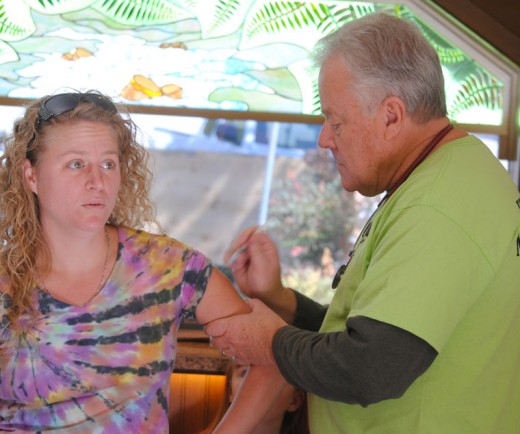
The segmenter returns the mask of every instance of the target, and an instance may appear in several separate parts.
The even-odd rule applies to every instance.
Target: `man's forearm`
[[[347,320],[347,331],[330,333],[319,333],[301,330],[290,326],[282,327],[276,334],[273,341],[273,353],[277,364],[285,378],[296,387],[327,399],[365,406],[384,400],[401,396],[414,380],[428,368],[438,353],[425,341],[402,329],[364,317],[357,317]]]
[[[302,329],[312,331],[318,331],[320,328],[326,313],[328,306],[320,304],[300,293],[296,291],[293,291],[296,305],[295,310],[294,320],[287,323]]]
[[[295,291],[290,288],[284,287],[282,291],[275,296],[277,297],[272,297],[269,299],[261,299],[268,307],[279,315],[286,323],[291,324],[293,323],[296,315],[297,303]]]
[[[314,331],[318,331],[325,316],[328,306],[319,304],[306,296],[288,287],[284,287],[282,292],[277,293],[276,297],[266,298],[261,299],[268,307],[279,315],[287,323],[306,330]]]

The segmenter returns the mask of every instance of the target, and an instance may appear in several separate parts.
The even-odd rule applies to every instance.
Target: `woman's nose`
[[[87,183],[88,188],[93,189],[99,189],[103,187],[103,177],[101,171],[98,167],[91,167],[88,172]]]

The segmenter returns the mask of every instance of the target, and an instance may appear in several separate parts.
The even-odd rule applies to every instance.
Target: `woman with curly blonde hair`
[[[166,235],[147,232],[144,228],[155,223],[155,209],[149,197],[151,174],[147,166],[148,153],[137,141],[137,128],[128,115],[122,115],[112,100],[96,91],[63,93],[44,97],[30,105],[23,116],[15,122],[13,134],[7,140],[0,167],[0,414],[0,431],[34,431],[63,430],[71,433],[168,432],[169,377],[175,362],[178,327],[183,317],[194,317],[204,324],[219,318],[251,311],[226,277],[200,252]],[[234,411],[230,411],[215,433],[248,432],[261,417],[265,399],[281,392],[284,382],[276,368],[254,366]],[[255,407],[256,421],[239,416]]]
[[[10,325],[18,330],[18,316],[26,309],[32,309],[31,294],[35,290],[33,276],[50,270],[52,260],[38,213],[39,207],[37,195],[33,194],[26,182],[23,169],[27,159],[35,166],[44,147],[42,143],[46,128],[52,125],[70,120],[84,120],[110,124],[117,135],[121,144],[119,153],[121,176],[121,185],[115,206],[107,221],[114,226],[123,225],[134,227],[141,227],[147,223],[155,223],[155,208],[149,197],[149,192],[152,175],[147,166],[148,155],[144,148],[135,141],[137,128],[133,122],[109,111],[101,110],[94,104],[80,104],[73,110],[61,114],[59,119],[55,118],[48,119],[46,126],[42,125],[38,115],[41,105],[39,100],[27,108],[25,116],[15,122],[14,134],[7,139],[5,154],[1,157],[0,178],[1,191],[0,198],[0,208],[2,212],[0,220],[0,236],[9,242],[3,244],[0,259],[0,272],[2,276],[8,276],[11,283],[11,293],[12,303],[8,315]],[[93,92],[85,94],[100,101],[104,101],[101,95]],[[39,270],[36,265],[36,257],[37,251],[40,258]],[[72,101],[77,97],[71,96]]]

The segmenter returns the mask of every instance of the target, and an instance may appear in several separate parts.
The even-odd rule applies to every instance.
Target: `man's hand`
[[[280,260],[276,244],[267,233],[257,227],[253,226],[243,231],[231,245],[224,258],[226,262],[235,257],[229,265],[236,283],[242,292],[249,297],[259,299],[275,312],[282,317],[284,321],[290,324],[293,322],[296,309],[296,298],[293,290],[282,285]],[[234,257],[237,251],[241,252]]]
[[[247,314],[241,314],[215,320],[205,325],[205,330],[214,346],[227,356],[232,358],[239,363],[261,365],[275,364],[272,348],[272,341],[277,330],[286,325],[285,321],[272,311],[259,300],[247,300],[252,312]]]
[[[277,294],[282,288],[280,262],[276,244],[265,232],[257,227],[253,226],[243,231],[231,245],[224,258],[226,263],[230,260],[235,252],[240,252],[236,257],[229,265],[235,281],[243,293],[252,298],[258,298],[267,303],[270,297],[276,298]]]

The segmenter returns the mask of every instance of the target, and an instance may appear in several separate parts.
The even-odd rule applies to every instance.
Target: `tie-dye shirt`
[[[36,291],[35,296],[39,317],[25,336],[21,345],[9,345],[10,331],[5,327],[1,337],[3,353],[0,358],[0,431],[31,432],[54,430],[70,433],[168,433],[169,378],[175,361],[178,328],[182,317],[194,317],[194,311],[205,290],[212,266],[204,255],[171,238],[125,228],[118,228],[119,245],[117,260],[108,280],[98,295],[85,307],[73,306],[59,301],[42,291]],[[4,295],[0,305],[2,324],[6,324],[6,306],[10,296]],[[6,282],[0,282],[0,291],[6,293]]]

